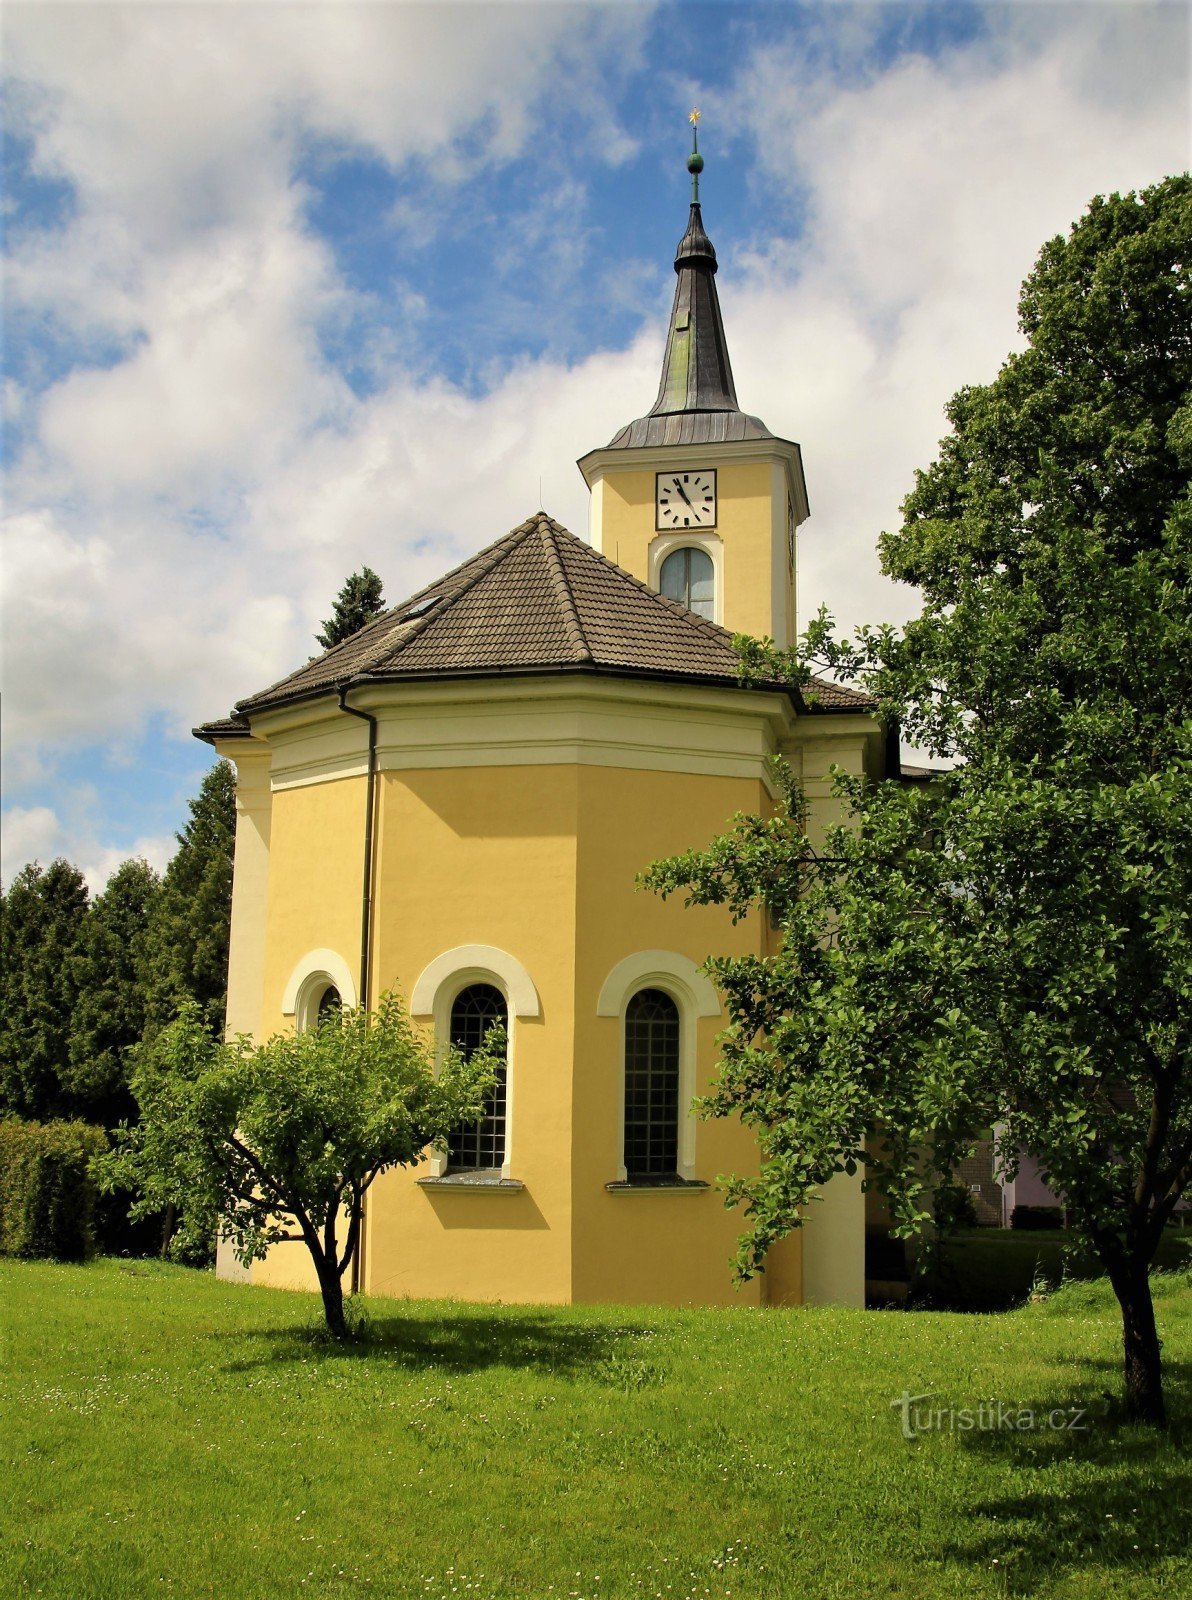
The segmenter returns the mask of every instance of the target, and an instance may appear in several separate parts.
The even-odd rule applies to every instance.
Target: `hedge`
[[[0,1255],[81,1262],[95,1253],[95,1217],[96,1189],[89,1172],[89,1160],[109,1147],[103,1129],[80,1122],[35,1123],[9,1119],[0,1121]]]
[[[1014,1230],[1048,1231],[1062,1228],[1064,1224],[1064,1215],[1062,1207],[1042,1205],[1017,1205],[1012,1209],[1010,1217],[1010,1227]]]

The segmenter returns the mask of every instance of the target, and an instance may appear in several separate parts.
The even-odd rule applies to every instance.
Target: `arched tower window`
[[[502,1066],[498,1072],[496,1085],[485,1103],[481,1122],[454,1130],[448,1141],[448,1171],[474,1171],[501,1170],[505,1158],[507,1085],[506,1067]],[[503,994],[491,984],[475,983],[463,989],[453,1002],[450,1017],[450,1041],[468,1056],[481,1045],[489,1029],[497,1024],[507,1028],[507,1007]]]
[[[672,551],[663,561],[659,573],[659,589],[664,596],[678,601],[697,614],[712,620],[714,616],[714,564],[706,550],[686,546]]]
[[[625,1078],[624,1167],[629,1181],[676,1176],[678,1168],[678,1137],[680,1069],[680,1017],[674,999],[659,989],[645,988],[632,995],[625,1013]]]
[[[317,1006],[316,1019],[319,1024],[332,1016],[337,1017],[342,1013],[342,1000],[339,990],[332,984],[327,987],[319,998]]]

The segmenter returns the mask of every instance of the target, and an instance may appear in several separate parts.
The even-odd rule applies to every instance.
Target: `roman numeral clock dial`
[[[716,472],[705,470],[658,473],[656,477],[656,526],[657,530],[708,528],[716,525]]]

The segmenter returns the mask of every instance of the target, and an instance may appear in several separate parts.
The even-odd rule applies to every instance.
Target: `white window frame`
[[[410,1004],[411,1016],[432,1019],[436,1053],[441,1055],[449,1045],[452,1007],[461,992],[475,983],[488,983],[503,995],[509,1020],[506,1067],[505,1142],[501,1178],[511,1179],[515,1131],[515,1066],[516,1018],[540,1016],[541,1008],[536,987],[523,964],[507,952],[491,946],[467,945],[443,953],[425,968],[412,989]],[[432,1154],[429,1164],[431,1177],[447,1176],[448,1158],[445,1154]]]
[[[610,972],[600,992],[596,1015],[617,1019],[619,1035],[617,1183],[629,1181],[624,1161],[626,1073],[626,1013],[630,999],[643,989],[654,988],[666,993],[675,1003],[679,1014],[679,1092],[681,1116],[678,1132],[678,1177],[689,1182],[695,1178],[696,1146],[696,1120],[690,1109],[696,1092],[699,1019],[721,1016],[721,1009],[714,985],[690,958],[672,951],[651,950],[638,952],[621,960]]]
[[[649,548],[649,588],[660,594],[661,568],[666,558],[675,551],[685,548],[698,548],[704,551],[712,560],[714,577],[713,615],[711,620],[723,626],[723,541],[719,534],[710,530],[685,530],[681,533],[672,531],[657,535],[651,542]]]
[[[336,988],[344,1009],[355,1009],[358,1003],[355,980],[347,961],[335,951],[328,949],[315,949],[303,956],[295,966],[285,987],[282,1002],[283,1015],[294,1018],[295,1032],[303,1033],[317,1023],[319,1003],[329,987]]]

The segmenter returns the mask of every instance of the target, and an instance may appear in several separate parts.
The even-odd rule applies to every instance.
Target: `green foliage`
[[[107,1139],[101,1130],[78,1122],[35,1123],[9,1118],[0,1120],[0,1254],[28,1258],[50,1258],[62,1261],[81,1261],[94,1254],[95,1185],[90,1172],[90,1159],[107,1151]]]
[[[323,625],[316,639],[323,649],[331,649],[360,630],[370,620],[384,610],[384,603],[381,579],[370,567],[364,566],[360,571],[352,574],[347,578],[336,599],[332,615]]]
[[[68,1060],[59,1076],[73,1103],[90,1120],[111,1128],[133,1114],[135,1108],[128,1087],[128,1052],[141,1038],[146,1022],[144,974],[148,928],[160,890],[160,878],[144,860],[127,860],[114,872],[102,894],[93,902],[82,929],[76,974],[78,994],[70,1026]]]
[[[421,1161],[429,1145],[443,1145],[451,1128],[479,1118],[505,1039],[495,1029],[469,1060],[450,1050],[437,1070],[395,997],[385,995],[376,1014],[334,1011],[304,1034],[279,1034],[258,1047],[242,1036],[230,1044],[212,1038],[197,1003],[185,1001],[178,1020],[138,1052],[131,1085],[141,1113],[138,1125],[120,1130],[115,1151],[95,1164],[104,1191],[121,1186],[138,1191],[133,1218],[176,1207],[183,1217],[181,1244],[201,1244],[221,1233],[246,1264],[282,1241],[301,1241],[311,1253],[323,1293],[329,1329],[336,1338],[345,1335],[340,1279],[356,1252],[363,1197],[380,1172]]]
[[[205,775],[198,795],[189,803],[190,818],[178,838],[179,848],[167,866],[153,909],[145,942],[145,1030],[150,1038],[171,1022],[185,1001],[194,1001],[212,1037],[222,1033],[225,1017],[232,878],[235,834],[235,780],[231,765],[222,759]]]
[[[947,1182],[937,1188],[933,1197],[933,1216],[936,1226],[943,1231],[964,1227],[974,1227],[977,1223],[976,1208],[970,1191],[963,1184]]]
[[[744,911],[761,902],[777,914],[784,936],[776,956],[711,961],[731,1012],[721,1074],[705,1110],[741,1116],[761,1137],[762,1170],[728,1185],[748,1217],[737,1268],[748,1275],[834,1172],[860,1170],[886,1193],[901,1232],[920,1225],[932,1176],[953,1171],[980,1127],[997,1127],[1001,1165],[1013,1173],[1019,1147],[1032,1153],[1102,1259],[1123,1305],[1128,1392],[1140,1415],[1163,1415],[1146,1269],[1192,1169],[1189,1017],[1192,1006],[1192,512],[1192,181],[1183,176],[1136,195],[1096,201],[1068,238],[1048,243],[1022,293],[1020,322],[1029,342],[987,386],[962,390],[948,408],[953,430],[905,503],[902,529],[881,539],[884,570],[922,590],[923,613],[903,630],[864,630],[854,645],[838,641],[822,616],[805,643],[839,673],[862,678],[916,743],[957,764],[928,786],[871,788],[837,775],[848,822],[813,842],[793,782],[775,819],[738,818],[727,839],[651,870],[653,887]]]
[[[71,1025],[79,991],[79,959],[88,906],[88,890],[79,870],[60,858],[44,869],[34,862],[16,874],[0,905],[2,962],[0,966],[0,1112],[44,1121],[74,1109],[60,1073],[68,1057]]]

